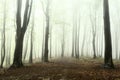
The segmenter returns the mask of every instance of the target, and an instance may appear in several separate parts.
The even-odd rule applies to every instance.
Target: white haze
[[[89,54],[92,58],[93,53],[92,42],[92,27],[90,19],[90,16],[95,17],[95,11],[97,14],[97,21],[96,19],[97,27],[96,46],[96,50],[99,55],[102,51],[103,57],[104,55],[104,45],[102,47],[102,44],[104,44],[104,39],[102,36],[104,34],[103,25],[103,1],[101,0],[50,0],[50,26],[52,26],[52,57],[56,56],[56,54],[58,58],[61,54],[61,44],[63,29],[63,22],[66,23],[64,27],[65,27],[65,55],[67,56],[71,56],[72,46],[72,37],[73,19],[76,15],[80,15],[80,49],[78,50],[81,50],[81,48],[83,40],[84,30],[86,33],[85,43],[84,50],[84,55],[85,55]],[[34,40],[33,57],[38,56],[36,57],[40,60],[42,53],[42,49],[43,31],[43,27],[45,27],[45,16],[43,11],[43,7],[41,3],[41,1],[43,1],[44,6],[45,7],[44,1],[47,1],[45,0],[33,0],[34,2],[34,7],[32,11],[32,13],[35,12],[35,21],[34,36]],[[7,12],[6,31],[6,54],[10,54],[11,56],[11,63],[12,63],[15,45],[15,36],[16,26],[15,22],[16,14],[16,1],[18,0],[7,0],[7,5],[6,12]],[[120,45],[119,47],[120,42],[119,34],[120,28],[119,29],[120,23],[120,4],[119,6],[120,0],[109,0],[110,11],[111,25],[112,41],[113,53],[113,57],[115,58],[116,51],[116,47],[118,48],[120,54]],[[26,60],[28,59],[30,51],[30,33],[32,20],[32,15],[30,21],[29,26],[25,35],[24,42],[23,57],[25,52],[24,50],[26,46],[26,42],[28,42],[29,42],[28,47],[27,55],[27,59]],[[0,1],[0,34],[1,35],[2,29],[3,27],[3,20],[4,2],[5,0],[1,0]],[[116,34],[117,36],[118,42],[118,46],[117,46],[116,45]],[[22,8],[24,9],[25,1],[27,0],[23,0],[23,6]],[[29,40],[27,41],[26,41],[28,36],[29,38]],[[22,16],[23,14],[23,13],[24,10],[22,12]],[[1,50],[1,46],[0,47],[0,52]],[[1,41],[1,36],[0,35],[0,38]],[[11,49],[10,47],[11,45]]]

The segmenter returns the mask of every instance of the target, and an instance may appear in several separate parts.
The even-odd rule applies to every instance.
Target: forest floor
[[[117,68],[113,69],[105,69],[102,67],[103,61],[102,59],[92,59],[84,58],[79,60],[75,59],[65,58],[63,59],[52,60],[48,63],[36,63],[29,65],[31,64],[26,64],[25,67],[24,67],[17,69],[0,70],[0,80],[120,80],[120,62],[118,61],[113,62],[115,63],[115,67]]]

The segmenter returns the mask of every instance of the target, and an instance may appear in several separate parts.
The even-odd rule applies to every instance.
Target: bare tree
[[[78,19],[78,23],[77,36],[77,53],[76,58],[80,59],[79,58],[79,44],[80,32],[80,15],[79,15]]]
[[[83,53],[85,44],[86,36],[86,29],[84,29],[83,39],[81,51],[81,55],[83,58],[84,54]]]
[[[74,14],[73,21],[73,29],[72,38],[73,36],[72,43],[72,55],[70,56],[74,57],[79,58],[79,43],[80,29],[80,14],[79,16],[77,15],[75,16]]]
[[[23,44],[24,36],[28,26],[31,14],[32,4],[33,0],[31,0],[31,2],[30,4],[30,0],[26,0],[25,11],[24,12],[23,25],[21,22],[21,12],[22,4],[22,0],[17,0],[17,7],[16,22],[17,26],[16,33],[16,43],[15,47],[14,58],[12,66],[9,68],[18,68],[23,66],[22,59]]]
[[[28,45],[29,41],[28,42],[29,38],[29,35],[27,35],[27,39],[26,40],[24,52],[23,61],[25,61],[28,49]]]
[[[105,53],[104,64],[104,68],[114,68],[113,60],[112,59],[112,46],[111,37],[110,24],[110,19],[109,15],[110,17],[109,12],[109,4],[108,0],[104,0],[104,28],[105,42]]]
[[[31,32],[31,37],[30,46],[31,44],[30,49],[30,54],[29,59],[29,63],[33,63],[33,47],[34,35],[34,19],[35,21],[34,16],[34,10],[33,12],[33,16],[31,17],[33,17],[32,21]]]
[[[94,16],[96,17],[92,17],[90,14],[91,23],[92,25],[92,29],[93,41],[92,39],[93,52],[94,52],[93,57],[95,60],[96,56],[96,48],[95,44],[96,40],[96,26],[97,28],[96,23],[96,18],[97,20],[96,15],[96,11]]]
[[[43,4],[43,1],[42,3],[43,11],[46,19],[46,23],[45,36],[45,45],[44,43],[45,47],[44,56],[43,61],[45,62],[49,62],[48,57],[49,50],[48,49],[49,35],[50,21],[50,8],[49,10],[50,6],[50,1],[48,0],[46,2],[46,4]],[[45,6],[46,5],[46,8]]]
[[[6,0],[4,2],[4,11],[3,22],[3,26],[2,37],[2,41],[1,54],[1,63],[0,67],[3,68],[4,58],[5,60],[5,56],[6,50],[5,52],[6,45],[5,47],[6,42],[6,38],[5,34],[6,36],[5,32],[6,22]]]
[[[50,28],[50,58],[52,58],[52,25]]]
[[[73,29],[72,34],[72,55],[70,56],[74,57],[75,55],[75,47],[74,49],[75,46],[75,42],[74,44],[75,40],[75,38],[74,34],[75,36],[74,31],[74,19],[73,21],[73,27],[72,31]]]
[[[44,48],[45,39],[44,34],[45,34],[44,29],[44,25],[43,28],[43,35],[42,46],[42,53],[41,57],[42,55],[41,59],[43,62],[44,58],[44,50],[45,46]]]
[[[64,57],[65,47],[65,24],[63,24],[63,28],[62,41],[62,48],[61,57]]]

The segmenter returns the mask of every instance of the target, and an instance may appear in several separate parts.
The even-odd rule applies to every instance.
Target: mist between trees
[[[25,63],[44,62],[49,62],[50,59],[62,57],[68,57],[80,59],[82,57],[91,57],[95,59],[95,58],[99,57],[104,58],[105,69],[107,67],[113,68],[114,66],[112,59],[120,59],[119,38],[119,30],[120,22],[119,24],[120,18],[119,11],[120,7],[118,3],[120,2],[119,0],[59,0],[61,1],[55,0],[0,0],[0,55],[0,61],[1,67],[22,67],[24,62]]]

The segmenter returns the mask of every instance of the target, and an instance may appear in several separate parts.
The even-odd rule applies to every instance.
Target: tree
[[[63,29],[62,38],[62,44],[61,49],[62,47],[61,57],[64,57],[65,49],[65,23],[63,23],[63,27],[62,25]]]
[[[72,34],[72,55],[70,56],[74,57],[75,51],[75,42],[74,44],[75,40],[75,36],[73,35],[75,35],[74,30],[74,19],[73,22],[73,26],[72,31],[73,29]]]
[[[73,18],[73,29],[72,38],[73,36],[72,43],[72,55],[71,56],[76,58],[79,59],[79,43],[80,29],[80,14],[76,15],[74,15]]]
[[[18,68],[23,66],[22,60],[22,56],[23,44],[24,36],[28,26],[30,18],[31,13],[32,5],[33,0],[31,0],[31,2],[30,4],[30,0],[26,0],[25,10],[24,13],[23,24],[20,22],[22,22],[21,19],[21,12],[22,4],[22,0],[17,0],[17,7],[16,22],[17,26],[16,33],[16,42],[14,54],[14,58],[13,63],[11,67],[12,68]]]
[[[52,58],[52,25],[50,28],[50,58]]]
[[[81,50],[81,56],[83,57],[84,56],[83,51],[84,53],[84,49],[86,37],[86,29],[84,29],[83,40]]]
[[[104,68],[114,68],[114,65],[112,59],[112,48],[111,35],[110,26],[110,22],[109,9],[109,5],[108,0],[104,0],[104,28],[105,42],[105,53],[104,64]]]
[[[49,62],[49,60],[48,60],[48,53],[49,53],[49,50],[48,50],[48,42],[49,42],[50,15],[49,15],[50,1],[49,0],[46,1],[46,7],[44,7],[44,5],[42,1],[43,11],[45,15],[45,18],[46,18],[46,29],[45,29],[45,44],[44,45],[46,45],[44,46],[45,47],[44,55],[43,56],[44,57],[43,60],[44,62]],[[45,8],[45,9],[44,9]]]
[[[25,61],[28,49],[28,45],[29,41],[28,42],[29,38],[29,35],[27,33],[27,37],[25,45],[24,52],[23,61]]]
[[[79,42],[80,30],[80,15],[79,14],[77,20],[76,18],[76,23],[75,34],[76,32],[75,37],[75,56],[78,60],[79,58]]]
[[[44,34],[45,34],[44,25],[43,26],[43,34],[42,47],[42,51],[41,60],[44,61],[44,45],[45,41]]]
[[[90,16],[92,27],[92,33],[93,37],[92,41],[93,51],[94,52],[93,57],[95,60],[96,56],[96,51],[95,47],[96,37],[96,26],[97,28],[96,23],[96,11],[95,13],[95,17],[92,18],[92,16]]]
[[[6,46],[5,45],[6,41],[6,37],[5,34],[6,36],[5,32],[6,22],[6,0],[4,2],[4,11],[3,22],[3,26],[2,37],[2,41],[1,54],[1,63],[0,67],[3,68],[4,58],[5,60],[5,55],[6,51],[5,50]]]
[[[29,63],[33,63],[33,58],[32,60],[33,56],[33,47],[34,35],[33,37],[34,33],[34,13],[33,11],[33,16],[31,29],[31,33],[30,37],[31,35],[30,47],[30,54],[29,59]]]

